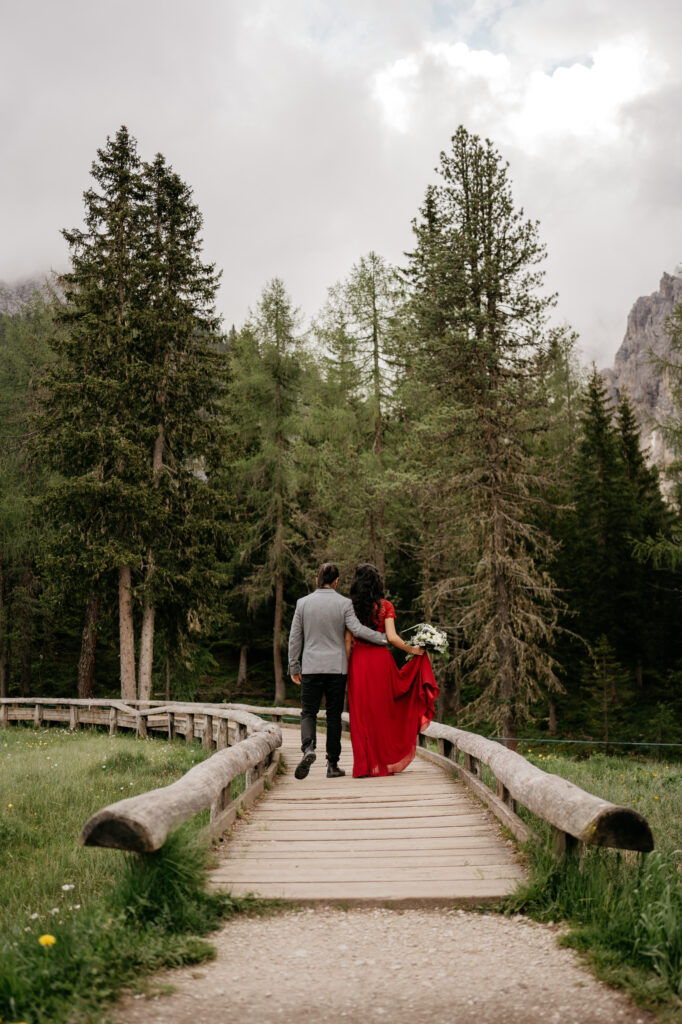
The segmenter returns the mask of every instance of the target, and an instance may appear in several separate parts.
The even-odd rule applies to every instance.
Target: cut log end
[[[616,806],[602,813],[591,825],[584,836],[580,837],[587,843],[599,846],[633,850],[641,852],[651,852],[654,848],[654,839],[650,828],[644,817],[636,811],[623,807]]]
[[[106,811],[102,811],[92,817],[84,826],[79,839],[80,845],[94,846],[118,849],[131,852],[146,853],[152,852],[158,847],[147,830],[142,825]]]

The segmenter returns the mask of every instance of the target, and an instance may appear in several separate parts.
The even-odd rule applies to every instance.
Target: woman
[[[384,589],[378,570],[372,564],[359,564],[349,592],[355,612],[362,623],[385,634],[391,644],[416,657],[399,669],[388,649],[353,639],[346,631],[346,647],[349,654],[348,690],[351,736],[354,757],[353,776],[387,776],[404,770],[415,757],[418,733],[432,720],[438,690],[429,659],[423,648],[411,647],[398,636],[395,626],[395,611],[391,603],[383,599]]]

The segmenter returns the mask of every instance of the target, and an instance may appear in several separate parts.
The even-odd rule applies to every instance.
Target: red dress
[[[355,640],[349,664],[348,691],[351,737],[354,759],[353,776],[387,776],[404,770],[415,757],[418,733],[434,718],[434,705],[438,691],[428,654],[412,658],[399,670],[388,648]],[[374,624],[377,631],[385,632],[385,620],[396,616],[391,602],[382,600]]]

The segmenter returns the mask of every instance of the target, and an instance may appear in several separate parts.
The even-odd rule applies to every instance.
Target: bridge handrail
[[[37,726],[49,721],[65,721],[73,731],[81,724],[108,725],[111,733],[121,728],[134,728],[138,735],[146,736],[149,729],[166,732],[169,737],[183,732],[187,740],[194,739],[198,726],[203,746],[208,749],[219,748],[210,758],[196,765],[173,784],[115,802],[99,811],[87,821],[80,835],[80,844],[110,847],[139,852],[151,852],[160,848],[173,828],[207,808],[211,811],[209,834],[218,834],[228,828],[235,819],[238,807],[252,802],[276,772],[279,761],[278,749],[282,742],[281,730],[276,723],[268,722],[242,708],[233,709],[226,705],[179,702],[148,702],[92,699],[26,698],[0,698],[0,725],[5,726],[11,721],[32,720]],[[237,800],[231,800],[231,782],[246,773],[246,788]]]
[[[491,808],[505,824],[510,824],[512,814],[527,835],[516,835],[524,839],[531,833],[516,813],[517,802],[554,827],[559,851],[580,841],[585,844],[648,852],[653,849],[654,843],[651,830],[645,818],[634,809],[617,805],[593,795],[558,775],[546,772],[532,764],[521,755],[497,742],[458,728],[433,721],[420,736],[421,744],[428,738],[438,741],[439,754],[421,750],[426,757],[455,769],[460,776]],[[486,764],[496,778],[497,792],[493,794],[481,779],[480,764]],[[459,752],[464,755],[464,765],[459,764]]]
[[[207,703],[43,698],[1,698],[0,703],[0,727],[10,720],[31,719],[37,724],[51,720],[68,720],[72,730],[82,723],[108,724],[112,733],[120,727],[135,728],[139,735],[147,735],[147,729],[167,731],[168,737],[184,732],[186,739],[193,739],[198,728],[204,747],[218,747],[218,753],[192,769],[170,786],[118,802],[97,813],[84,827],[80,842],[143,851],[160,848],[172,826],[211,806],[211,830],[217,833],[236,812],[234,801],[228,810],[230,781],[244,772],[256,769],[258,778],[270,764],[274,750],[282,744],[279,724],[284,717],[300,718],[300,708]],[[591,794],[558,775],[547,773],[500,743],[452,726],[432,722],[419,737],[421,755],[458,774],[462,780],[522,842],[533,834],[517,813],[517,803],[554,827],[560,852],[580,841],[585,844],[649,852],[654,846],[650,827],[641,814],[630,808],[616,805]],[[480,764],[486,764],[496,779],[495,793],[482,781]],[[230,723],[237,743],[227,750]],[[427,738],[438,742],[438,753],[428,749]],[[21,712],[25,705],[33,706],[33,715]],[[343,714],[344,727],[349,727],[349,715]]]

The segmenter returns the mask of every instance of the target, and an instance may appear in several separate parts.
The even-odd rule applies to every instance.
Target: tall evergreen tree
[[[330,530],[335,547],[346,552],[340,561],[371,560],[385,575],[387,544],[395,543],[395,526],[391,512],[394,494],[386,475],[392,464],[392,446],[387,435],[396,424],[390,422],[394,412],[398,356],[398,325],[404,290],[397,271],[373,250],[353,266],[347,278],[330,289],[327,302],[316,321],[314,331],[323,351],[324,383],[318,401],[320,429],[317,433],[318,439],[326,438],[326,453],[329,457],[322,468],[319,491],[326,491],[327,502],[341,514],[330,516]]]
[[[43,546],[41,525],[35,514],[35,505],[47,486],[47,476],[31,445],[32,419],[39,405],[40,378],[52,358],[47,340],[54,328],[50,302],[37,292],[25,307],[12,315],[0,315],[0,696],[7,696],[13,667],[17,676],[20,694],[27,697],[31,691],[33,654],[36,647],[36,614],[41,590],[37,565]],[[10,647],[15,654],[10,665]]]
[[[450,475],[456,479],[456,518],[449,529],[462,535],[469,549],[464,566],[452,566],[451,578],[464,568],[467,606],[459,621],[467,642],[466,660],[472,677],[483,688],[472,713],[495,718],[506,736],[513,738],[518,726],[542,691],[559,687],[548,645],[555,631],[559,605],[553,582],[544,569],[553,546],[551,538],[532,521],[540,471],[532,456],[530,440],[543,406],[537,377],[549,343],[546,321],[553,300],[543,295],[540,264],[544,256],[536,226],[514,208],[507,168],[493,145],[459,128],[452,140],[451,152],[440,154],[440,184],[428,188],[420,219],[415,224],[416,245],[407,270],[413,288],[412,313],[415,329],[414,374],[428,390],[424,403],[447,410],[442,436],[450,455]]]
[[[189,575],[198,583],[197,573],[182,555],[191,548],[197,557],[203,545],[203,595],[211,582],[211,551],[204,534],[212,529],[210,506],[206,501],[206,470],[212,479],[217,455],[217,387],[223,363],[218,350],[219,320],[215,312],[215,299],[219,278],[213,265],[202,263],[201,216],[190,189],[158,153],[153,163],[144,165],[144,246],[148,268],[141,287],[140,331],[146,348],[140,362],[140,385],[146,401],[138,411],[140,428],[144,425],[149,441],[147,508],[144,521],[143,581],[139,589],[142,605],[138,684],[140,700],[151,695],[155,607],[166,600],[177,602],[178,583]],[[196,610],[197,596],[185,588],[184,601]]]
[[[272,643],[275,684],[275,703],[281,703],[286,695],[282,650],[286,582],[300,567],[299,555],[305,542],[300,529],[300,507],[298,501],[300,479],[296,457],[297,440],[299,434],[301,381],[303,370],[296,314],[282,281],[276,277],[264,289],[259,303],[245,328],[241,331],[231,354],[229,405],[234,430],[240,438],[241,456],[230,468],[230,489],[241,524],[236,536],[237,560],[247,568],[240,581],[240,587],[250,609],[272,608]]]
[[[214,353],[217,325],[213,304],[217,281],[214,268],[200,263],[200,216],[188,189],[160,156],[150,165],[142,166],[134,140],[123,126],[99,153],[91,171],[96,185],[85,193],[85,228],[63,232],[71,249],[72,271],[63,277],[65,301],[60,316],[63,330],[53,343],[59,359],[46,377],[40,428],[42,449],[60,477],[48,500],[49,512],[60,526],[61,558],[90,582],[89,609],[97,608],[91,596],[106,591],[112,574],[118,577],[121,697],[136,699],[134,604],[136,587],[143,605],[139,697],[150,696],[155,604],[163,595],[179,591],[188,572],[178,553],[190,549],[187,528],[200,503],[194,496],[200,482],[196,470],[206,455],[212,429],[211,402],[218,384]]]

